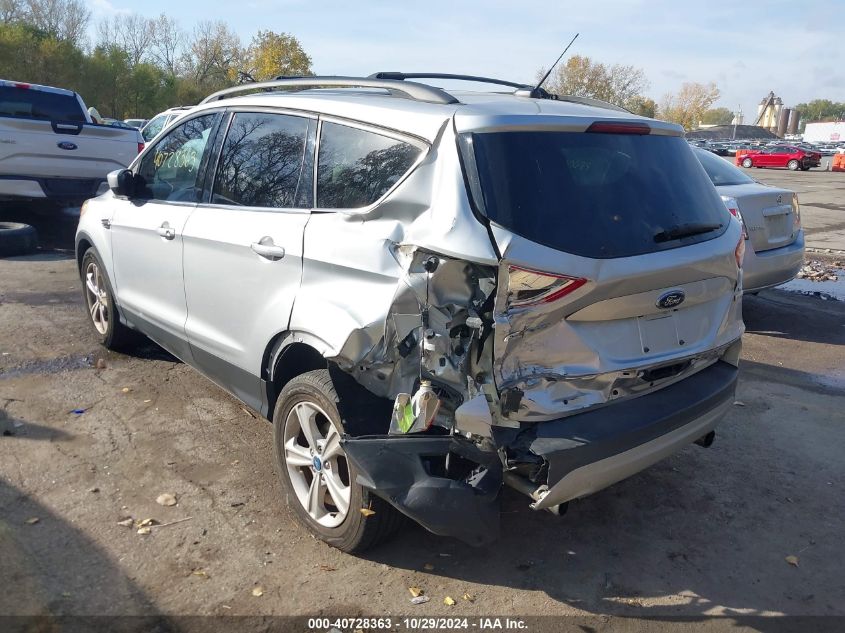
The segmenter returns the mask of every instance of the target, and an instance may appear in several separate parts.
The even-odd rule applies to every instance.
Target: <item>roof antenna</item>
[[[541,88],[546,81],[554,69],[561,60],[577,38],[581,34],[577,32],[561,54],[535,87],[531,90],[531,97],[536,98],[548,98],[549,94]]]

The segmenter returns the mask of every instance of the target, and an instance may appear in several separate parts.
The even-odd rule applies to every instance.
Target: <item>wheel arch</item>
[[[286,331],[275,335],[266,346],[262,362],[262,380],[266,402],[266,411],[262,411],[267,418],[272,420],[277,398],[286,384],[296,376],[318,369],[326,369],[329,365],[326,354],[331,349],[324,341],[312,335],[303,333]]]

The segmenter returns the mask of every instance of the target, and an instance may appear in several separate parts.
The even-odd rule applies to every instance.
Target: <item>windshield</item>
[[[715,186],[748,184],[755,182],[754,180],[725,160],[705,150],[695,149],[694,152],[712,182]]]
[[[476,170],[481,200],[476,202],[491,221],[525,238],[561,251],[593,258],[618,258],[666,250],[715,238],[725,231],[729,222],[728,213],[718,194],[684,139],[675,136],[537,131],[472,133],[461,138],[465,163]]]

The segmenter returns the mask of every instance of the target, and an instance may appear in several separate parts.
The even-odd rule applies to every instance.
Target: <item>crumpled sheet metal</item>
[[[466,393],[470,350],[471,332],[457,339],[451,335],[454,329],[464,325],[471,310],[481,306],[495,288],[494,269],[460,260],[450,259],[411,247],[399,247],[396,252],[397,262],[404,270],[384,321],[351,332],[339,354],[331,359],[376,395],[393,398],[398,393],[410,393],[420,374],[421,353],[424,374],[462,394]],[[424,269],[425,261],[433,257],[437,262],[437,268],[431,274]],[[427,310],[428,327],[423,326],[423,314]]]
[[[500,521],[499,494],[502,484],[502,466],[497,453],[482,451],[471,442],[458,436],[378,436],[372,437],[344,438],[343,446],[347,456],[358,472],[358,483],[370,489],[434,534],[454,537],[470,545],[479,546],[495,541],[499,537]],[[449,451],[480,465],[481,469],[468,479],[458,480],[430,474],[425,468],[422,457],[444,457]]]

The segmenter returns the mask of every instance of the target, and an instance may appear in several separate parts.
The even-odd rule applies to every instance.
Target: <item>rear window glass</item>
[[[711,239],[725,232],[729,222],[728,212],[705,172],[683,138],[670,136],[536,131],[474,133],[462,143],[464,151],[473,152],[483,202],[483,209],[490,220],[530,240],[561,251],[592,258],[616,258],[660,251]],[[698,234],[675,238],[691,232]]]
[[[693,151],[712,182],[715,186],[748,184],[754,182],[754,180],[732,165],[726,160],[719,157],[708,151],[699,149]]]
[[[367,206],[377,201],[408,171],[417,159],[422,150],[412,144],[373,132],[324,121],[322,128],[318,156],[317,187],[317,208],[358,208]]]
[[[75,96],[34,89],[18,88],[7,86],[0,86],[0,115],[59,121],[86,122],[85,114]]]

